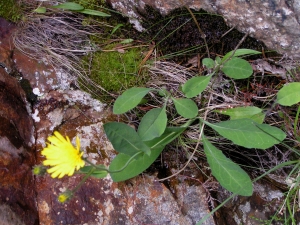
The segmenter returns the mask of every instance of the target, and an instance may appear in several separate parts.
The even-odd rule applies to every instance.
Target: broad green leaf
[[[178,137],[187,127],[167,127],[164,133],[164,134],[159,137],[149,141],[146,141],[145,144],[151,148],[156,148],[160,146],[164,147]]]
[[[284,140],[286,136],[283,131],[275,127],[265,124],[258,124],[250,119],[239,119],[237,120],[233,120],[217,123],[212,124],[205,121],[203,122],[216,131],[222,136],[230,140],[234,143],[241,146],[248,148],[252,148],[265,149],[279,143]]]
[[[140,151],[142,151],[146,153],[146,154],[150,154],[150,148],[142,142],[141,138],[139,136],[133,128],[123,123],[114,122],[110,122],[105,124],[104,125],[104,129],[107,136],[116,151],[132,156],[133,155]]]
[[[210,68],[208,69],[214,68],[215,64],[214,60],[213,60],[210,58],[205,58],[202,60],[202,64],[208,68]]]
[[[215,62],[219,65],[220,65],[222,61],[220,57],[218,56],[215,58]]]
[[[162,151],[164,147],[163,146],[159,146],[159,147],[152,149],[150,155],[144,154],[141,155],[132,160],[125,169],[119,172],[115,173],[110,173],[111,178],[114,182],[118,182],[126,180],[136,176],[143,172],[145,170],[155,161]],[[121,153],[119,153],[112,161],[109,168],[110,171],[117,171],[121,169],[129,160],[131,156]]]
[[[40,7],[36,8],[34,11],[33,9],[34,12],[43,14],[46,13],[46,7]]]
[[[65,2],[58,5],[54,6],[51,7],[55,8],[59,8],[61,9],[70,10],[77,11],[84,10],[84,7],[81,5],[74,2]]]
[[[152,90],[153,89],[147,88],[138,87],[135,87],[131,88],[122,93],[116,100],[113,107],[113,113],[116,114],[121,114],[126,112],[137,106],[143,98],[148,92]]]
[[[141,121],[137,132],[140,137],[142,141],[146,141],[151,140],[162,135],[164,132],[166,128],[167,124],[167,118],[166,111],[165,107],[161,108],[157,108],[153,109],[146,113],[146,114],[142,119]]]
[[[173,101],[176,109],[179,115],[183,116],[185,118],[193,118],[197,116],[198,114],[198,108],[194,101],[190,99],[182,98],[172,98]]]
[[[250,49],[237,49],[234,54],[233,57],[243,56],[250,55],[261,54],[261,52]],[[223,62],[228,59],[228,58],[232,56],[233,51],[228,52],[222,59],[222,63]]]
[[[254,121],[259,124],[262,124],[264,121],[266,114],[262,112],[257,114],[256,114],[248,118]]]
[[[294,82],[286,85],[282,88],[281,88],[277,94],[277,103],[284,106],[291,106],[299,102],[300,102],[300,82]]]
[[[236,79],[244,79],[249,77],[252,75],[253,71],[252,67],[246,60],[234,57],[225,63],[223,67],[221,69],[228,77]]]
[[[114,173],[110,174],[112,178],[115,182],[126,180],[131,178],[141,173],[151,165],[157,158],[167,144],[168,144],[178,137],[194,120],[190,120],[180,127],[167,127],[163,135],[159,137],[145,143],[151,148],[151,152],[149,156],[143,153],[143,154],[136,157],[122,172]],[[130,158],[127,154],[119,153],[114,159],[111,163],[110,168],[111,171],[115,171],[119,170],[127,163]]]
[[[108,17],[112,16],[108,14],[97,10],[87,9],[82,9],[84,10],[80,10],[79,12],[84,14],[97,16],[104,17]]]
[[[207,159],[213,175],[220,183],[224,188],[236,194],[244,196],[251,196],[253,192],[253,188],[251,180],[247,173],[239,166],[228,158],[218,149],[210,143],[207,139],[203,138],[204,151],[206,155]]]
[[[96,169],[92,166],[85,166],[80,169],[80,172],[87,174],[94,168],[94,170],[91,175],[92,177],[99,178],[97,179],[103,178],[107,176],[108,172],[102,169],[107,169],[106,166],[102,165],[97,165],[98,168]]]
[[[265,114],[263,112],[262,114],[262,109],[252,106],[249,106],[245,107],[240,107],[225,109],[220,110],[216,110],[216,112],[226,115],[230,116],[230,119],[233,120],[247,118],[251,119],[258,123],[262,123],[264,119]]]
[[[200,94],[207,86],[212,76],[213,75],[210,75],[208,76],[194,77],[190,79],[182,86],[182,90],[187,98],[191,98],[196,96]]]
[[[164,147],[178,137],[194,120],[189,120],[184,124],[179,127],[168,127],[166,128],[164,134],[159,137],[149,141],[145,142],[145,144],[151,148],[156,148],[160,146],[162,146]]]

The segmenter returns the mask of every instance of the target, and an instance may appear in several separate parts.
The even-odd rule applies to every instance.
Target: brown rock
[[[194,224],[202,218],[208,211],[206,200],[206,194],[201,187],[182,184],[177,187],[180,196],[175,197],[165,185],[156,181],[154,176],[143,175],[125,182],[114,183],[109,176],[103,179],[89,178],[75,194],[74,198],[65,204],[61,204],[57,200],[59,193],[74,189],[84,175],[77,174],[71,177],[65,177],[61,179],[53,179],[48,175],[37,179],[36,184],[37,197],[40,225],[57,224],[97,224],[101,225],[144,224]],[[77,134],[81,140],[81,148],[90,161],[108,166],[110,161],[115,157],[116,153],[107,139],[103,129],[103,123],[112,120],[117,120],[110,113],[104,109],[102,104],[92,98],[87,94],[79,90],[71,91],[52,91],[42,97],[39,102],[33,109],[39,112],[35,115],[40,119],[36,122],[38,146],[39,151],[45,146],[45,139],[55,130],[59,130],[63,135],[67,135],[74,142]],[[211,217],[208,224],[214,224]],[[39,155],[39,161],[44,160]]]
[[[12,65],[13,63],[11,57],[13,49],[12,39],[11,37],[16,27],[13,23],[9,22],[4,19],[0,17],[0,67],[5,67],[8,72],[10,72],[12,69]]]
[[[33,177],[31,172],[31,168],[34,164],[34,153],[32,147],[34,143],[34,129],[32,120],[27,111],[28,107],[25,101],[25,94],[15,78],[11,77],[5,72],[3,68],[0,68],[0,153],[0,201],[13,210],[25,224],[32,225],[37,223],[37,213],[35,203],[35,195]],[[3,213],[9,213],[8,211]]]

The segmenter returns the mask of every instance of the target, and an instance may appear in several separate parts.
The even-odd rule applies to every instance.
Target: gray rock
[[[263,41],[269,49],[273,49],[280,53],[296,59],[300,59],[300,5],[299,1],[293,1],[273,0],[269,1],[259,0],[252,1],[242,0],[235,0],[231,1],[227,0],[218,0],[214,1],[202,0],[197,1],[187,0],[183,0],[184,5],[196,10],[203,9],[211,13],[221,14],[230,26],[234,26],[243,33],[249,32],[250,35],[258,40]],[[164,15],[168,13],[175,8],[182,7],[181,1],[175,0],[156,0],[158,1],[144,0],[139,1],[127,0],[122,1],[116,0],[110,0],[112,7],[126,15],[127,15],[138,30],[142,30],[143,29],[138,22],[141,18],[137,11],[144,9],[145,5],[149,5],[160,11]]]

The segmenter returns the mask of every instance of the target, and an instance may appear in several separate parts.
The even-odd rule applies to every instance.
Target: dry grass
[[[13,39],[15,47],[21,51],[26,55],[40,62],[52,65],[54,69],[58,68],[67,72],[71,76],[82,79],[82,85],[91,84],[103,90],[104,89],[88,78],[87,72],[83,69],[84,67],[81,57],[91,52],[99,51],[99,47],[95,46],[90,40],[90,36],[102,34],[99,26],[88,25],[84,25],[84,17],[79,14],[74,15],[73,13],[65,11],[52,10],[49,8],[45,14],[35,14],[33,13],[26,15],[26,17],[14,34]],[[30,11],[34,10],[33,6],[28,6]]]

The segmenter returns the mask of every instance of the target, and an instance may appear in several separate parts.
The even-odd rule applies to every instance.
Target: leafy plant
[[[231,52],[225,55],[223,59],[217,59],[214,61],[210,59],[203,59],[203,64],[214,70],[211,74],[204,76],[194,77],[187,81],[182,86],[183,98],[175,98],[166,90],[162,90],[138,87],[130,88],[117,98],[113,107],[114,114],[122,114],[136,107],[149,92],[159,93],[163,97],[165,102],[163,106],[151,110],[142,118],[137,131],[125,124],[114,122],[105,124],[104,128],[108,138],[119,153],[111,163],[109,170],[114,181],[122,181],[138,175],[150,166],[160,154],[164,147],[177,137],[193,122],[198,121],[199,124],[208,126],[225,138],[231,141],[235,144],[249,149],[255,148],[264,150],[284,140],[286,136],[285,133],[278,128],[262,123],[264,116],[261,109],[256,107],[239,107],[234,109],[230,109],[223,112],[216,111],[230,116],[230,120],[217,123],[211,123],[198,115],[198,107],[196,102],[192,98],[201,94],[205,89],[209,87],[210,82],[214,75],[221,71],[230,78],[237,79],[243,79],[248,77],[253,73],[252,68],[248,62],[237,57],[252,54],[258,54],[257,51],[244,49],[240,49],[235,52]],[[236,194],[247,196],[252,195],[253,190],[251,180],[245,171],[235,163],[229,159],[206,138],[202,135],[201,139],[204,147],[204,151],[211,169],[212,173],[224,188]],[[170,101],[173,103],[178,114],[187,120],[187,123],[178,127],[167,127],[167,117],[166,108]],[[289,101],[284,99],[278,102],[285,103]],[[279,91],[279,100],[282,94]]]
[[[253,192],[252,181],[248,174],[237,164],[225,156],[223,152],[215,146],[203,129],[206,125],[224,138],[230,140],[233,144],[250,149],[254,148],[264,150],[283,141],[286,135],[283,131],[276,127],[263,123],[265,114],[261,108],[251,106],[239,107],[223,110],[216,110],[215,112],[230,116],[230,120],[215,123],[207,121],[206,116],[207,112],[202,116],[199,112],[198,103],[194,97],[201,96],[205,89],[209,89],[213,78],[220,72],[233,79],[243,79],[252,75],[252,68],[248,62],[237,57],[259,53],[256,51],[244,49],[240,49],[234,52],[227,53],[223,58],[209,59],[203,59],[203,63],[210,71],[209,75],[194,77],[188,80],[182,85],[182,98],[175,97],[168,90],[140,87],[134,87],[127,90],[116,99],[113,108],[113,114],[123,114],[139,105],[147,94],[156,94],[163,99],[163,104],[148,111],[141,120],[137,130],[124,123],[118,122],[109,122],[104,125],[105,132],[118,154],[112,161],[108,169],[103,165],[95,165],[86,160],[91,165],[81,168],[81,173],[97,178],[104,178],[108,173],[115,182],[123,181],[139,175],[153,163],[168,144],[174,140],[193,124],[199,123],[199,138],[197,146],[201,143],[213,176],[217,179],[224,188],[230,191],[235,195],[251,196]],[[277,104],[289,106],[299,102],[299,83],[295,82],[285,86],[277,93]],[[173,105],[178,115],[182,117],[185,123],[176,127],[168,125],[168,119],[167,108]],[[298,163],[293,161],[289,164]]]

